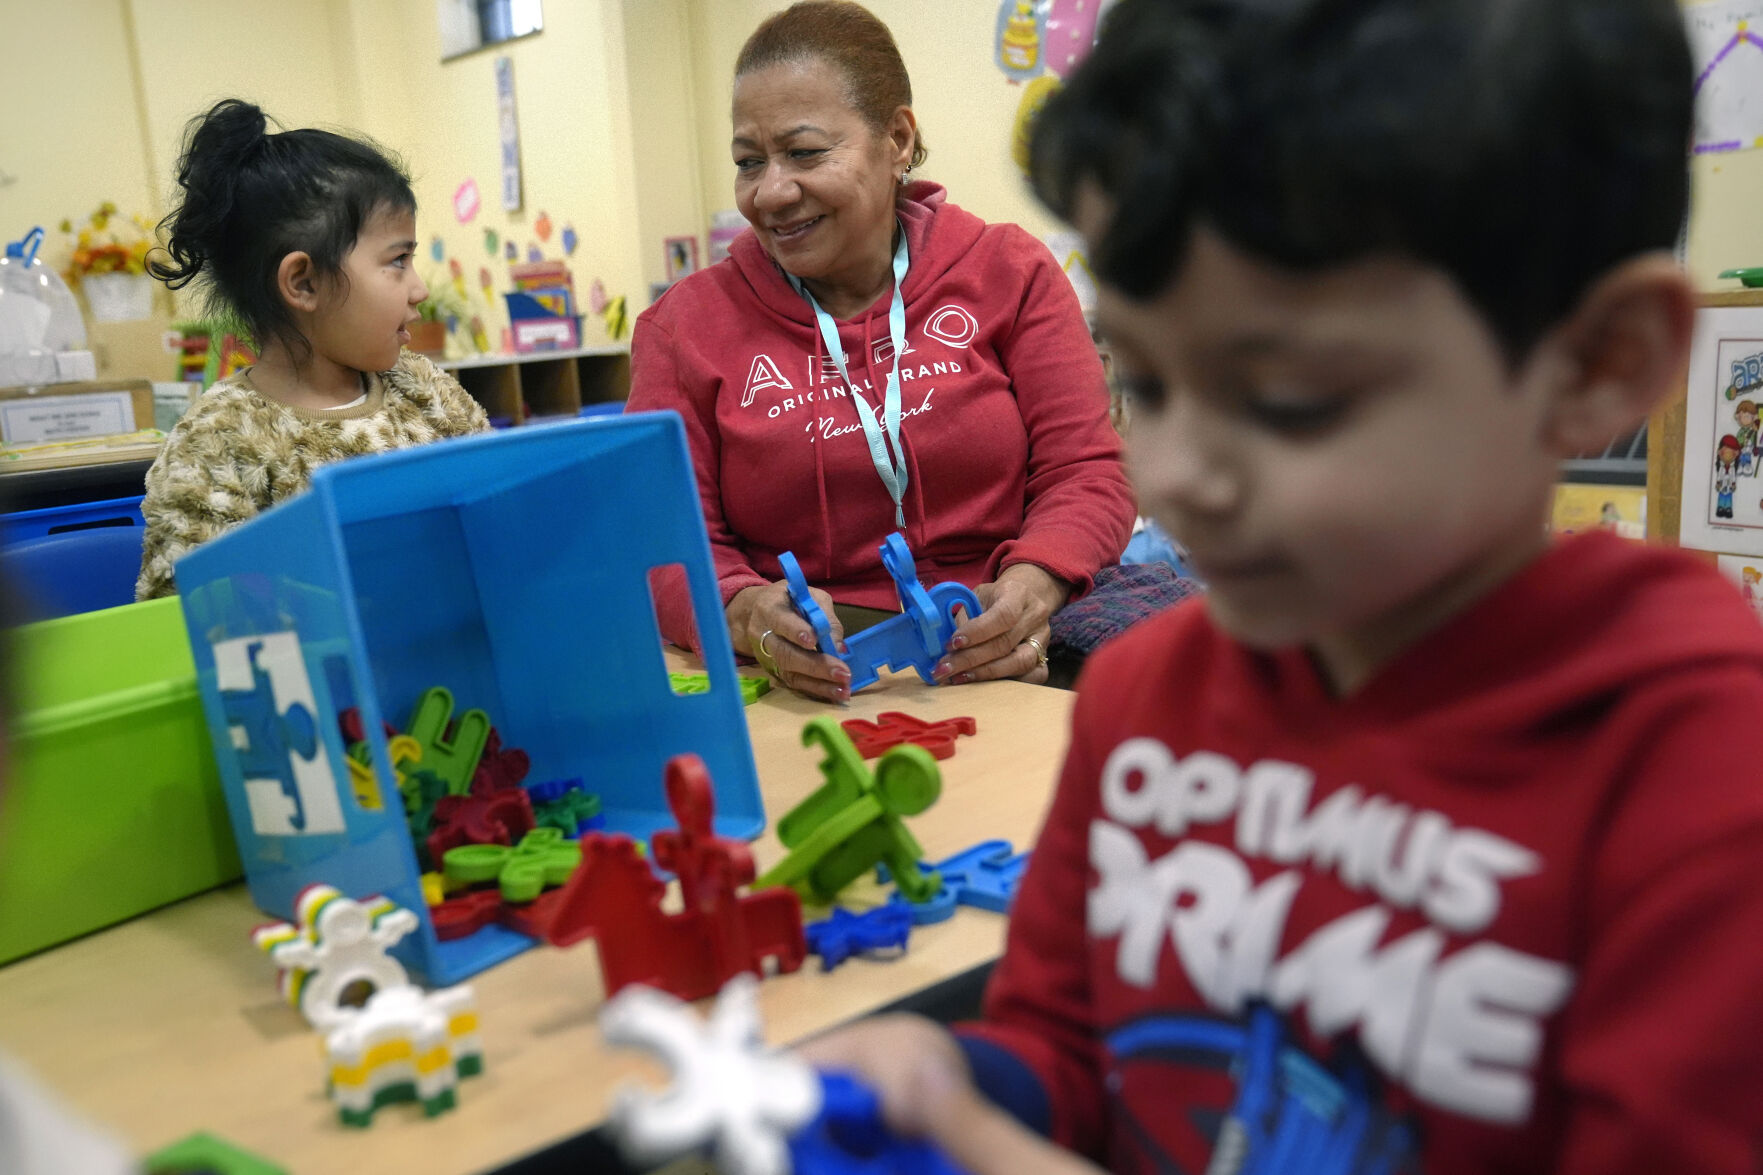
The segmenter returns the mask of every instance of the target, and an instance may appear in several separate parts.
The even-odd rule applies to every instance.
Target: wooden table
[[[365,1131],[342,1127],[324,1093],[317,1037],[275,992],[272,968],[248,941],[249,928],[265,920],[237,884],[0,969],[0,1049],[11,1053],[87,1114],[113,1128],[142,1153],[206,1129],[297,1172],[422,1171],[428,1175],[489,1170],[590,1128],[602,1119],[609,1091],[620,1081],[655,1071],[643,1058],[604,1049],[594,1021],[603,997],[594,948],[536,949],[473,978],[486,1048],[486,1072],[461,1084],[458,1109],[428,1121],[412,1106],[387,1107]],[[890,677],[858,695],[838,716],[868,718],[894,708],[927,718],[972,715],[980,727],[944,765],[944,795],[934,808],[908,821],[932,861],[991,837],[1027,846],[1037,831],[1064,749],[1073,694],[1011,682],[931,689],[909,674]],[[796,974],[768,979],[760,990],[770,1040],[793,1042],[980,965],[999,954],[1006,921],[998,916],[964,908],[948,923],[916,929],[908,953],[893,960],[853,960],[827,975],[813,958]],[[776,690],[747,710],[768,815],[772,822],[818,785],[818,753],[800,745],[802,723],[828,707]],[[781,849],[770,829],[753,847],[761,871],[780,858]]]

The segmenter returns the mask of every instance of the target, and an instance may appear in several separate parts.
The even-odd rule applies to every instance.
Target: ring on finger
[[[1045,666],[1048,662],[1048,656],[1042,643],[1036,638],[1032,636],[1025,637],[1023,643],[1033,647],[1037,660],[1037,666]]]
[[[756,650],[756,658],[764,669],[773,676],[781,679],[776,659],[767,646],[768,640],[774,635],[774,631],[768,629],[760,636]]]

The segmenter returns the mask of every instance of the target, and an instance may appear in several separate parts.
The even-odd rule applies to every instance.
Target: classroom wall
[[[598,277],[610,295],[626,294],[633,314],[647,304],[646,285],[664,274],[661,236],[702,231],[694,151],[638,152],[637,142],[690,142],[689,64],[665,18],[683,27],[685,0],[632,0],[641,33],[656,45],[667,40],[673,69],[628,68],[622,0],[552,0],[543,34],[442,63],[434,0],[228,0],[62,0],[50,5],[9,5],[8,35],[44,51],[20,55],[0,75],[0,108],[38,112],[28,125],[12,119],[0,134],[0,171],[19,178],[0,189],[0,237],[13,240],[35,223],[51,230],[45,253],[59,267],[72,250],[55,226],[64,216],[80,220],[103,199],[156,220],[171,206],[175,165],[186,123],[222,95],[254,100],[287,127],[314,125],[360,130],[400,154],[414,176],[425,277],[447,273],[427,252],[433,236],[463,263],[468,296],[497,341],[506,320],[499,294],[509,286],[502,240],[560,259],[562,228],[573,223],[581,242],[570,259],[582,292]],[[193,309],[161,294],[152,321],[89,325],[103,374],[169,377],[172,365],[160,338],[175,316]],[[501,53],[512,58],[521,135],[524,205],[516,212],[502,210],[494,60]],[[482,211],[466,226],[452,215],[452,193],[467,176],[479,183]],[[587,319],[585,342],[606,341],[599,318]],[[553,222],[549,240],[540,241],[535,227],[541,211]],[[486,299],[477,275],[488,267],[494,296]],[[494,257],[485,248],[485,227],[498,233]]]
[[[664,274],[663,238],[692,234],[704,249],[710,212],[734,205],[727,139],[733,62],[745,37],[784,0],[551,0],[541,35],[441,63],[434,0],[229,0],[58,0],[7,6],[8,40],[34,51],[13,53],[0,77],[0,108],[31,113],[0,128],[0,238],[14,239],[35,223],[50,229],[49,256],[59,264],[69,244],[53,227],[64,217],[79,219],[104,198],[157,220],[169,206],[172,172],[185,123],[220,95],[235,94],[258,101],[286,124],[355,127],[400,152],[416,178],[425,275],[446,273],[426,252],[435,235],[464,266],[469,297],[498,337],[507,261],[485,250],[484,229],[559,258],[561,228],[572,223],[582,241],[571,261],[583,293],[595,277],[638,313]],[[1058,226],[1033,200],[1009,156],[1009,134],[1021,93],[991,63],[996,5],[979,0],[873,0],[873,9],[891,26],[914,79],[915,107],[932,153],[923,175],[948,185],[953,200],[991,221],[1015,221],[1042,235]],[[1695,159],[1695,204],[1687,245],[1688,265],[1699,286],[1712,288],[1722,268],[1763,262],[1762,151]],[[88,324],[104,374],[166,376],[171,366],[159,338],[179,308],[162,295],[153,320],[136,324]],[[521,130],[525,204],[513,213],[500,209],[494,59],[505,52],[513,61]],[[452,193],[468,175],[479,184],[483,208],[468,226],[452,216]],[[549,213],[553,236],[537,240],[538,213]],[[494,298],[484,299],[478,269],[490,269]],[[588,341],[601,341],[598,319],[588,320]]]
[[[997,6],[983,0],[871,0],[870,9],[890,26],[913,83],[914,108],[931,155],[920,175],[948,186],[951,200],[989,221],[1016,222],[1041,236],[1059,225],[1033,198],[1010,156],[1010,136],[1022,88],[1008,82],[992,61]],[[693,45],[704,206],[707,211],[734,207],[732,162],[729,147],[733,66],[743,42],[766,16],[787,6],[786,0],[692,0]]]
[[[276,0],[231,0],[224,6],[201,0],[59,0],[55,3],[8,6],[7,31],[42,52],[14,54],[0,74],[0,109],[33,111],[31,121],[12,120],[0,148],[0,169],[21,178],[0,191],[0,237],[14,239],[35,223],[50,231],[42,254],[57,268],[66,263],[72,240],[55,229],[64,216],[79,224],[103,199],[156,221],[172,206],[173,175],[187,119],[224,95],[248,96],[291,125],[345,122],[337,96],[349,92],[355,69],[333,52],[334,13],[344,0],[289,5]],[[158,292],[150,320],[113,324],[86,322],[102,376],[172,377],[173,361],[161,338],[175,318],[193,312],[193,297]],[[265,28],[274,28],[280,54],[255,51]]]
[[[0,75],[0,163],[0,240],[15,241],[36,225],[47,231],[40,257],[59,269],[71,251],[70,240],[56,228],[64,217],[80,223],[106,198],[126,212],[157,218],[161,211],[148,152],[128,0],[57,0],[53,3],[9,4],[5,14],[6,63]],[[156,319],[146,323],[88,324],[89,343],[99,359],[101,374],[133,374],[162,356],[159,333],[169,320],[170,302],[160,299]]]
[[[0,170],[19,179],[0,189],[0,237],[82,216],[104,198],[156,220],[173,204],[173,172],[187,122],[222,96],[247,97],[289,127],[313,125],[358,129],[399,153],[413,174],[424,276],[445,282],[447,271],[427,250],[434,236],[464,267],[467,296],[497,342],[505,320],[499,295],[507,286],[504,241],[560,258],[562,228],[573,224],[582,243],[570,259],[583,295],[596,277],[636,314],[665,275],[664,238],[690,234],[705,250],[710,212],[734,204],[727,141],[732,63],[742,41],[779,0],[552,0],[543,34],[441,63],[434,0],[228,0],[59,0],[55,4],[10,6],[8,31],[44,52],[19,55],[0,76],[3,108],[36,110],[33,122],[0,133]],[[988,219],[1018,221],[1041,233],[1054,225],[1024,190],[1007,150],[1019,92],[990,63],[993,5],[935,0],[877,0],[876,11],[892,26],[915,79],[915,107],[933,154],[923,174],[950,186],[953,199]],[[90,326],[104,375],[170,376],[160,336],[176,317],[194,313],[193,298],[159,295],[152,321]],[[502,53],[512,60],[521,135],[524,205],[511,213],[501,209],[494,61]],[[453,216],[453,192],[468,176],[478,183],[482,209],[468,225]],[[52,231],[51,262],[64,263],[71,244]],[[605,341],[599,319],[588,318],[585,341]],[[539,213],[550,215],[552,237],[540,241]],[[478,270],[490,270],[492,297],[485,298]],[[494,255],[486,248],[486,227],[499,238]]]
[[[509,288],[503,245],[513,239],[522,259],[536,245],[545,259],[567,259],[584,300],[591,281],[600,279],[610,295],[624,295],[639,310],[643,268],[629,227],[635,222],[637,198],[631,187],[630,99],[624,73],[624,37],[621,5],[610,0],[545,4],[543,33],[441,62],[434,0],[348,0],[343,18],[357,68],[361,128],[400,153],[412,172],[418,202],[419,270],[426,278],[445,280],[445,264],[432,261],[428,243],[438,235],[464,268],[468,299],[491,328],[492,344],[506,322],[500,294]],[[502,209],[495,59],[511,58],[520,140],[523,204],[517,212]],[[454,191],[468,178],[476,180],[482,206],[470,223],[461,224],[453,210]],[[607,342],[600,320],[590,315],[584,323],[584,343]],[[560,240],[566,225],[574,226],[581,244],[566,258]],[[489,269],[494,297],[486,300],[477,274]],[[537,226],[542,213],[551,221],[550,239],[541,241]],[[485,229],[495,229],[499,242],[493,255],[487,246]]]
[[[698,142],[698,103],[693,10],[705,8],[705,0],[623,0],[626,51],[622,58],[630,111],[630,146],[624,157],[632,163],[636,234],[645,285],[640,306],[647,303],[647,284],[666,280],[665,238],[677,236],[695,236],[703,263],[709,213],[701,197],[705,186]]]

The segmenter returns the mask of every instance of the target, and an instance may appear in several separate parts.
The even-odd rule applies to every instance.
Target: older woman
[[[729,260],[683,280],[639,318],[634,337],[631,410],[676,408],[685,420],[732,642],[793,689],[833,701],[848,697],[849,670],[816,650],[812,632],[790,605],[777,556],[793,550],[825,610],[849,624],[864,610],[897,607],[895,591],[876,550],[890,531],[903,531],[925,583],[955,580],[973,586],[985,610],[958,627],[937,674],[952,683],[1004,677],[1044,680],[1049,618],[1122,552],[1135,512],[1109,423],[1103,371],[1069,282],[1043,245],[1015,225],[989,225],[946,201],[942,187],[909,178],[925,154],[912,110],[909,77],[888,29],[859,4],[814,0],[774,14],[746,42],[735,67],[732,146],[737,204],[752,227],[734,242]],[[656,586],[663,633],[678,644],[696,645],[684,584],[675,577]]]

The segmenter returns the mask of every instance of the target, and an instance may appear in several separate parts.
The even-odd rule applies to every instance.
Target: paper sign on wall
[[[131,391],[120,390],[73,395],[47,396],[0,402],[0,439],[9,444],[31,444],[130,433],[137,428]]]
[[[512,211],[520,209],[522,204],[518,132],[512,77],[512,62],[509,56],[501,56],[496,59],[495,67],[500,141],[501,147],[502,203],[504,210]]]
[[[467,223],[474,218],[479,209],[480,199],[478,187],[474,179],[468,178],[456,190],[453,197],[453,204],[456,217],[460,223]]]
[[[1685,546],[1724,553],[1763,556],[1763,447],[1758,417],[1763,414],[1763,307],[1706,307],[1698,313],[1689,371],[1681,497],[1680,543]]]
[[[1719,568],[1740,590],[1746,601],[1763,621],[1763,558],[1721,555],[1718,559]]]
[[[1684,14],[1694,59],[1696,106],[1694,149],[1697,154],[1749,149],[1763,144],[1763,35],[1763,0],[1721,0],[1688,8]]]

